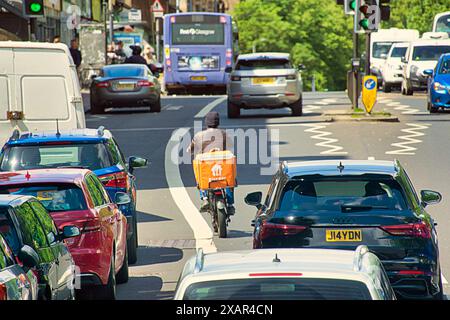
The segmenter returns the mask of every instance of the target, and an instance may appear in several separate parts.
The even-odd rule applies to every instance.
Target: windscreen
[[[279,211],[286,212],[292,211],[307,212],[313,211],[317,213],[335,212],[344,213],[357,211],[370,213],[373,210],[381,210],[400,211],[408,209],[403,192],[398,182],[391,177],[374,177],[370,176],[364,177],[355,176],[323,177],[316,177],[294,178],[286,184],[281,195],[279,207]]]
[[[450,33],[450,15],[446,15],[439,18],[436,23],[436,32],[445,32]]]
[[[439,74],[450,74],[450,56],[449,58],[445,58],[442,62],[439,70]]]
[[[14,253],[18,253],[21,247],[20,241],[13,222],[8,212],[8,207],[4,206],[0,206],[0,233],[6,241],[9,246]]]
[[[176,21],[171,23],[171,29],[172,45],[223,45],[225,42],[225,25],[226,19],[222,16],[192,15],[186,16],[177,16],[171,17]]]
[[[22,184],[24,185],[4,186],[0,186],[0,194],[27,195],[36,197],[44,206],[49,212],[86,210],[87,206],[83,192],[79,187],[73,184]]]
[[[88,144],[43,145],[33,145],[13,146],[5,149],[1,159],[1,163],[0,167],[1,171],[11,171],[48,168],[69,167],[82,167],[92,170],[96,170],[112,166],[112,162],[106,147],[103,143],[90,143]]]
[[[292,69],[292,65],[288,59],[262,59],[258,60],[253,58],[252,60],[239,60],[235,68],[237,70],[261,70],[282,69]]]
[[[186,291],[184,296],[184,300],[371,300],[371,296],[365,284],[357,281],[332,279],[319,279],[279,278],[261,278],[259,279],[239,279],[214,281],[195,283],[189,286]]]
[[[123,78],[124,77],[141,77],[145,76],[145,69],[141,67],[132,67],[128,66],[120,67],[113,66],[115,67],[107,67],[103,68],[103,77]]]
[[[450,45],[438,45],[434,46],[418,46],[414,47],[412,60],[415,61],[438,61],[441,55],[446,53],[450,53]]]
[[[407,47],[396,47],[392,49],[391,57],[394,58],[400,58],[405,56],[407,49]]]
[[[372,54],[373,58],[375,58],[382,59],[381,55],[387,55],[393,43],[394,42],[375,42],[374,44],[373,42],[373,46],[372,50],[373,50]]]

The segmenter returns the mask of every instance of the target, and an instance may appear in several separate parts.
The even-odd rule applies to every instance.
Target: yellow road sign
[[[377,77],[375,76],[366,76],[363,78],[362,95],[362,101],[364,105],[367,112],[371,113],[372,109],[376,102],[377,94]]]

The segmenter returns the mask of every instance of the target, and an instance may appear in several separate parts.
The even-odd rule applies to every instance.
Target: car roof
[[[4,194],[0,195],[0,206],[8,206],[13,204],[13,203],[18,201],[23,202],[31,198],[33,198],[32,196],[22,195],[15,195],[7,194]]]
[[[258,52],[260,53],[242,54],[238,56],[238,61],[241,60],[250,60],[269,59],[289,59],[290,57],[291,56],[287,53],[271,52]]]
[[[450,45],[450,39],[423,39],[419,40],[416,40],[411,42],[411,45],[412,47],[417,46],[433,46],[446,45]]]
[[[213,253],[203,255],[203,261],[200,270],[196,270],[195,267],[191,270],[194,277],[202,277],[243,275],[247,277],[252,273],[266,274],[269,275],[275,273],[300,273],[306,277],[310,275],[318,276],[326,278],[340,278],[347,279],[351,278],[366,279],[365,268],[360,265],[361,257],[365,254],[371,254],[368,250],[364,252],[360,250],[353,251],[349,250],[300,248],[293,249],[281,248],[279,249],[264,249],[233,251]],[[191,259],[198,259],[198,254],[197,256]]]
[[[336,175],[360,175],[369,173],[372,174],[384,174],[394,176],[399,172],[399,163],[395,161],[367,160],[320,160],[316,161],[288,162],[281,163],[285,174],[291,177],[305,175],[313,175],[315,174],[331,176]]]
[[[58,50],[62,50],[66,52],[68,54],[70,53],[67,45],[63,43],[59,43],[39,42],[17,41],[0,41],[0,48],[11,48],[32,49],[43,49],[50,50],[48,49]]]
[[[126,68],[127,69],[131,68],[142,69],[147,69],[147,66],[142,64],[133,64],[127,63],[129,64],[117,64],[107,65],[102,68],[105,69],[122,69]]]
[[[112,135],[109,130],[98,128],[100,129],[83,129],[61,130],[59,136],[56,130],[45,131],[39,132],[24,132],[17,136],[19,137],[14,137],[14,134],[6,144],[9,145],[14,145],[33,144],[51,142],[61,142],[65,141],[74,142],[91,142],[102,141],[107,140],[112,138]]]
[[[5,185],[41,183],[72,183],[80,186],[82,181],[86,174],[91,171],[87,169],[75,168],[53,168],[51,169],[42,169],[24,170],[12,172],[0,172],[0,186]]]

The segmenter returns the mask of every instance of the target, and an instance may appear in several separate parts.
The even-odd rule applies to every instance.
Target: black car
[[[90,109],[92,114],[101,114],[105,112],[105,108],[116,107],[147,107],[150,112],[161,112],[161,87],[158,81],[158,73],[159,69],[155,67],[153,73],[147,65],[139,64],[121,64],[119,65],[109,65],[102,68],[100,75],[94,75],[90,88]]]
[[[257,206],[258,210],[254,224],[254,233],[253,242],[254,248],[289,248],[306,247],[355,250],[358,245],[364,244],[379,257],[399,298],[426,298],[443,299],[443,294],[437,235],[434,221],[424,208],[429,204],[441,201],[441,195],[435,191],[423,190],[419,199],[410,180],[398,161],[330,161],[282,163],[271,184],[265,201],[261,204],[262,192],[248,194],[245,200],[247,204]]]
[[[63,239],[77,236],[81,233],[77,227],[69,226],[65,227],[63,233],[59,233],[51,217],[41,203],[35,197],[25,196],[0,195],[0,227],[1,234],[7,242],[16,258],[20,261],[26,255],[22,252],[24,247],[29,251],[33,251],[37,254],[39,263],[35,270],[35,274],[38,279],[38,298],[45,300],[63,300],[75,298],[75,265],[71,255]]]

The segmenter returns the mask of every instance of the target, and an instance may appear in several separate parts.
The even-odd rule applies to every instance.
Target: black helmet
[[[220,117],[218,112],[214,111],[212,111],[207,114],[205,118],[205,123],[208,129],[209,128],[216,128],[219,126],[220,122]]]

